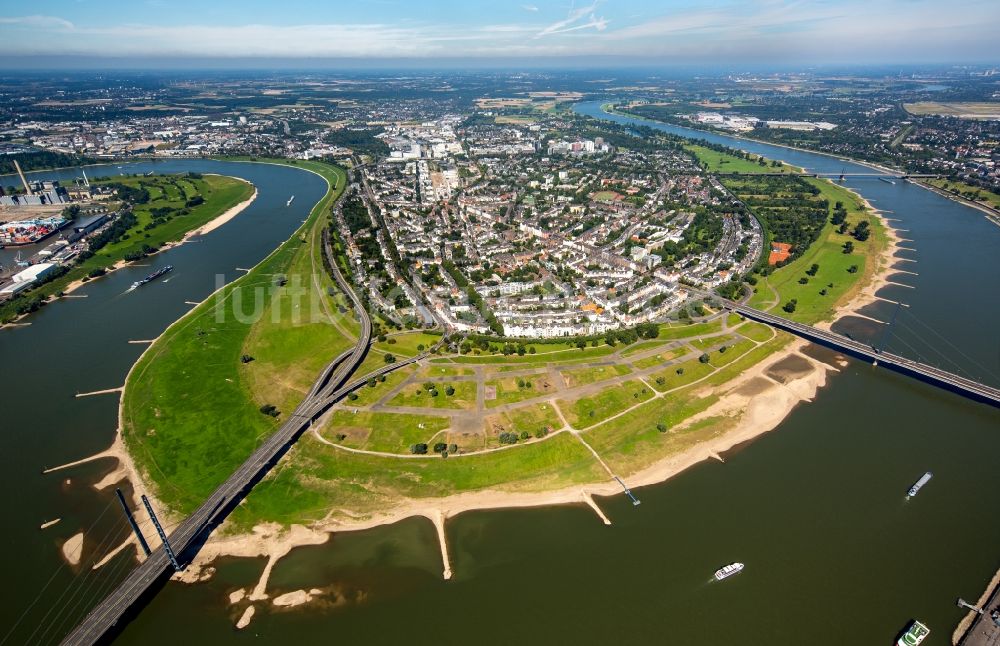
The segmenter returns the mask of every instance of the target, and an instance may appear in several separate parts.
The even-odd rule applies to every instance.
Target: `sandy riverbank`
[[[257,526],[250,536],[212,537],[180,580],[191,582],[200,581],[212,575],[212,564],[219,556],[266,557],[268,561],[256,586],[246,598],[248,602],[268,600],[267,586],[274,563],[298,546],[324,544],[333,533],[365,530],[417,516],[427,517],[436,526],[442,554],[442,575],[446,580],[452,575],[444,531],[445,520],[467,511],[506,508],[523,508],[569,504],[594,506],[598,522],[612,525],[592,497],[621,495],[621,486],[611,479],[607,481],[538,493],[524,493],[494,490],[472,492],[436,499],[406,499],[382,513],[359,519],[333,519],[309,528],[295,525],[285,531],[276,525]],[[623,475],[631,488],[660,483],[707,459],[721,459],[720,454],[775,428],[797,404],[811,400],[826,382],[828,373],[836,368],[801,354],[800,350],[808,344],[801,340],[793,340],[786,347],[721,387],[722,398],[706,411],[686,421],[679,429],[708,417],[725,417],[730,428],[720,436],[683,452],[664,458],[637,472]],[[795,357],[806,365],[807,369],[780,379],[771,374],[787,357]],[[285,605],[308,603],[315,595],[298,594],[282,600]]]
[[[252,187],[254,191],[249,198],[235,205],[215,218],[199,227],[188,232],[177,242],[168,244],[175,246],[182,244],[193,237],[206,234],[222,226],[237,216],[257,198],[258,194],[257,188],[247,181],[241,178],[231,177]],[[205,174],[210,175],[223,176],[215,174]]]
[[[870,279],[858,285],[848,297],[847,301],[836,308],[833,316],[830,320],[817,323],[816,327],[827,329],[837,320],[856,313],[863,308],[879,300],[877,293],[890,283],[889,276],[900,271],[910,271],[905,267],[898,267],[899,259],[897,255],[900,250],[901,239],[897,231],[884,216],[882,212],[852,189],[847,189],[861,200],[867,209],[879,218],[884,229],[887,240],[887,245],[877,257],[873,259],[876,264],[871,270]],[[870,271],[866,266],[866,272]]]
[[[609,480],[547,492],[524,493],[493,490],[472,492],[436,499],[404,499],[389,510],[363,518],[333,519],[308,527],[294,525],[286,529],[274,524],[257,526],[250,535],[226,536],[215,534],[208,540],[186,572],[175,578],[188,582],[204,581],[214,574],[213,561],[222,556],[267,558],[267,565],[253,590],[237,597],[233,604],[244,604],[269,600],[267,586],[274,564],[297,546],[324,544],[334,532],[359,531],[397,522],[415,516],[425,516],[436,526],[441,544],[444,578],[451,575],[443,528],[446,519],[466,511],[570,504],[599,506],[592,496],[620,495],[621,487],[616,481]],[[636,472],[620,474],[631,487],[659,484],[706,459],[721,459],[720,454],[776,428],[798,403],[812,400],[827,381],[828,372],[838,369],[800,353],[808,342],[796,339],[777,352],[717,389],[720,399],[707,410],[687,421],[685,425],[709,417],[725,417],[726,431],[717,437],[680,453],[666,457]],[[874,300],[874,294],[894,270],[892,266],[898,237],[886,222],[888,245],[878,259],[868,281],[837,310],[838,316],[850,313]],[[99,485],[106,486],[124,479],[136,484],[136,505],[144,482],[124,447],[121,434],[122,406],[119,402],[119,432],[112,448],[102,455],[116,457],[120,463]],[[792,357],[808,368],[782,377],[775,377],[775,366]],[[282,604],[309,603],[315,594],[286,594],[281,596]],[[152,502],[169,526],[178,521],[154,498]],[[241,617],[243,625],[249,622],[252,611],[245,610]],[[151,527],[143,526],[143,532],[155,536]],[[602,514],[596,516],[599,522],[611,522]]]

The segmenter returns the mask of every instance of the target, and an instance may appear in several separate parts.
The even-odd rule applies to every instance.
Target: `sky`
[[[16,3],[8,0],[0,11],[0,68],[50,67],[87,60],[110,65],[141,61],[163,67],[174,61],[212,60],[215,66],[228,62],[267,61],[269,65],[305,60],[408,61],[447,61],[472,67],[514,60],[554,64],[577,60],[611,63],[623,60],[667,65],[913,63],[1000,62],[1000,0],[510,0],[105,0],[36,0]]]

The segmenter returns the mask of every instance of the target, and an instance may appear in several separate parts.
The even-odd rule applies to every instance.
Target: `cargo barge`
[[[167,273],[173,269],[172,265],[167,265],[142,279],[133,283],[130,289],[135,289]]]
[[[907,493],[906,499],[909,499],[915,496],[926,483],[930,481],[933,476],[932,472],[927,472],[911,486]]]

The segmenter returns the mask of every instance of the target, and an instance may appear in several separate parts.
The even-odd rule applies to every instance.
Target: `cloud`
[[[964,11],[932,0],[843,0],[837,3],[800,0],[729,0],[724,8],[693,3],[667,10],[664,2],[653,16],[635,16],[601,0],[587,0],[588,4],[567,9],[563,18],[547,25],[526,7],[525,21],[489,24],[489,12],[480,17],[433,21],[425,17],[413,18],[404,13],[367,22],[320,20],[307,24],[235,24],[204,22],[156,24],[125,24],[105,15],[97,19],[72,13],[66,18],[43,15],[0,17],[0,68],[6,56],[64,56],[230,58],[493,58],[582,56],[614,56],[677,62],[740,64],[766,62],[869,62],[986,60],[1000,58],[1000,42],[993,32],[1000,21],[1000,3],[995,0],[965,0]],[[568,36],[576,32],[587,33],[586,38]]]
[[[74,29],[74,24],[67,20],[57,17],[42,15],[26,15],[28,16],[6,17],[0,17],[0,25],[6,25],[25,26],[37,28],[57,28],[65,30],[70,30]]]
[[[607,26],[608,22],[604,17],[598,18],[593,14],[600,3],[600,0],[595,0],[590,5],[575,9],[571,9],[566,19],[561,20],[551,24],[540,31],[536,36],[537,39],[545,36],[569,32],[592,27],[599,31],[604,30]],[[589,21],[585,23],[579,22],[589,15]]]

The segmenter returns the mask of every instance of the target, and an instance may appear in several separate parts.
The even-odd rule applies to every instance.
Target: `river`
[[[359,643],[509,644],[513,642],[596,644],[889,644],[912,617],[932,627],[929,646],[946,644],[961,614],[955,597],[976,598],[997,566],[1000,525],[997,502],[1000,412],[903,377],[853,361],[822,389],[815,402],[797,407],[778,429],[728,453],[726,463],[703,462],[664,484],[639,489],[639,508],[620,495],[598,501],[614,523],[608,528],[582,506],[466,513],[448,521],[447,531],[455,578],[444,582],[434,529],[422,518],[360,533],[335,535],[327,545],[296,550],[275,566],[269,589],[273,594],[311,586],[337,591],[339,602],[281,613],[260,608],[247,631],[234,631],[235,611],[226,606],[228,592],[256,582],[264,560],[224,559],[211,582],[194,586],[169,584],[117,638],[123,644],[198,644],[332,640]],[[125,342],[152,337],[213,288],[213,275],[251,265],[290,233],[322,192],[322,181],[293,169],[193,161],[154,165],[157,170],[215,170],[253,180],[261,194],[247,211],[203,240],[168,251],[153,262],[175,264],[173,279],[123,296],[125,286],[149,269],[131,269],[85,287],[88,298],[65,300],[47,307],[25,328],[0,331],[1,382],[7,407],[0,443],[0,482],[9,494],[5,542],[9,554],[0,626],[10,625],[54,576],[10,643],[23,643],[52,606],[50,640],[116,582],[130,564],[121,556],[81,592],[75,609],[59,598],[74,575],[57,554],[58,543],[98,519],[95,537],[123,524],[111,498],[88,487],[109,469],[106,462],[43,477],[38,470],[103,449],[112,441],[117,400],[114,396],[73,399],[74,392],[118,386],[142,348]],[[1000,283],[996,282],[1000,231],[978,212],[911,185],[856,178],[846,183],[896,219],[915,264],[885,295],[911,305],[914,331],[909,337],[903,316],[889,347],[903,354],[934,356],[935,341],[946,344],[962,370],[995,384],[1000,373]],[[861,171],[829,157],[659,125],[678,134],[712,139],[820,172]],[[748,563],[745,572],[723,584],[709,583],[713,569],[736,559]],[[904,502],[905,489],[927,469],[936,475],[915,500]],[[882,334],[857,318],[842,324],[857,336]],[[578,111],[601,116],[599,102],[579,104]],[[297,194],[294,218],[283,207],[289,193]],[[893,313],[880,304],[869,309],[882,321]],[[56,516],[64,521],[40,533],[37,525]]]

